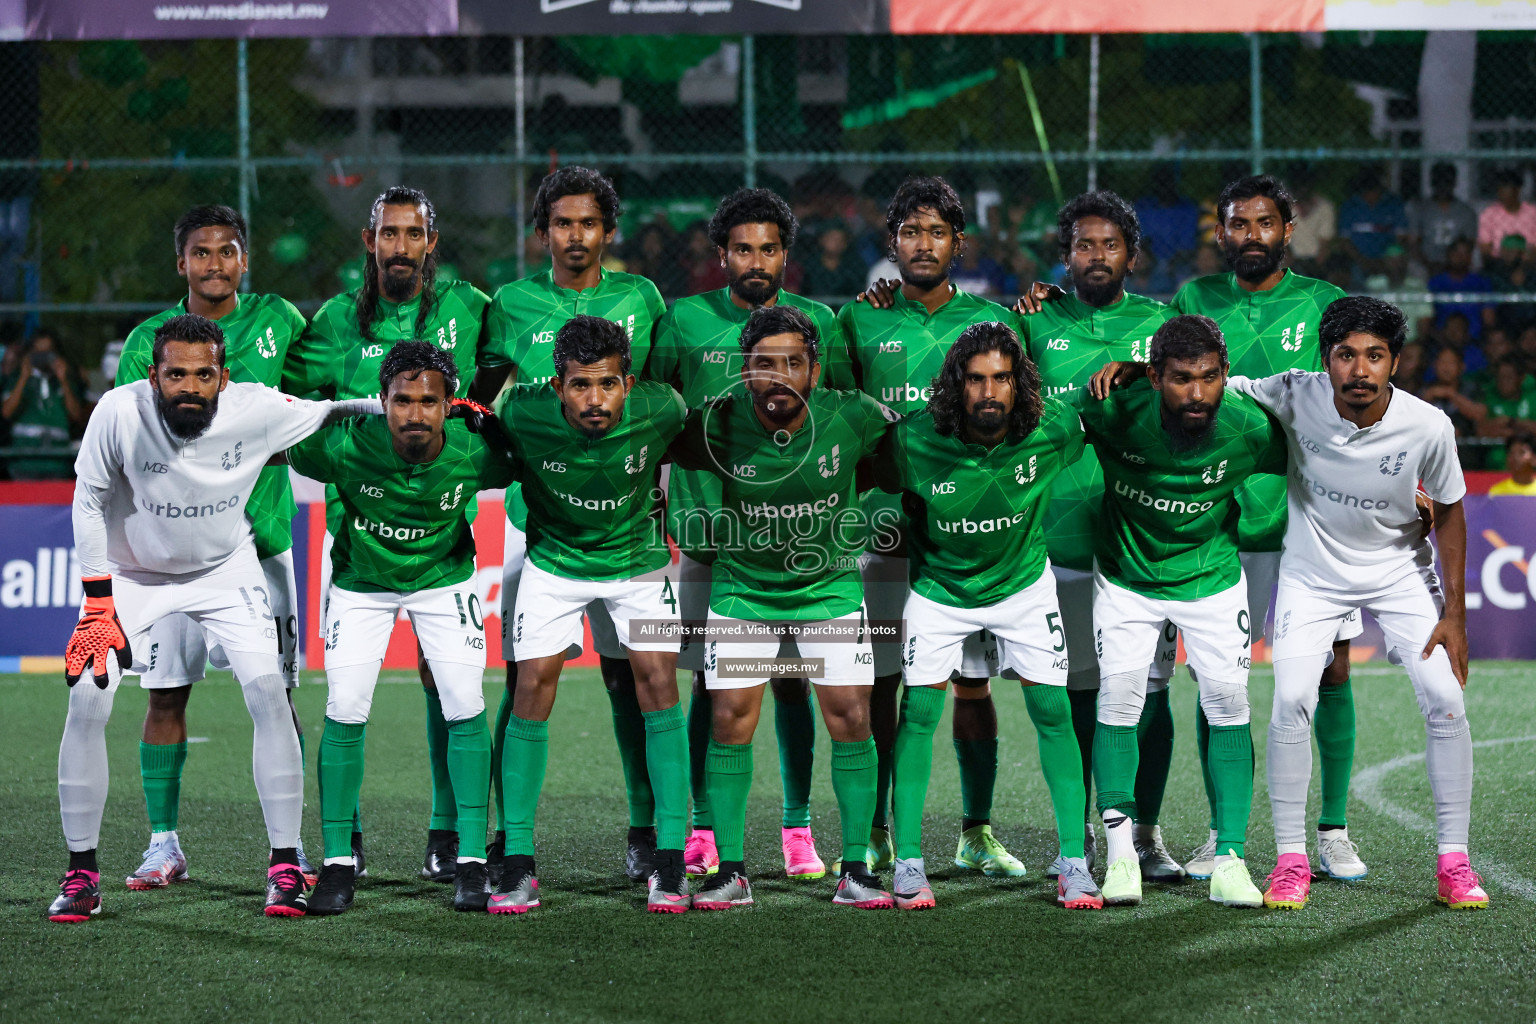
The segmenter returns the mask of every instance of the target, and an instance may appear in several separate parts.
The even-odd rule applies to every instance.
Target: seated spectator
[[[1505,468],[1511,473],[1510,477],[1493,484],[1488,493],[1492,496],[1536,496],[1536,435],[1525,433],[1511,436],[1503,451]]]
[[[1376,272],[1387,248],[1404,241],[1408,226],[1406,212],[1401,199],[1385,190],[1380,167],[1369,165],[1361,169],[1356,179],[1356,191],[1339,208],[1338,234],[1366,273]]]
[[[1478,215],[1470,205],[1458,199],[1455,194],[1458,172],[1454,164],[1438,163],[1430,169],[1431,197],[1412,200],[1407,209],[1409,242],[1413,255],[1429,268],[1430,273],[1437,273],[1445,268],[1447,247],[1458,238],[1475,238],[1478,230]]]
[[[628,271],[650,279],[666,299],[672,300],[684,296],[687,282],[680,265],[672,253],[672,241],[666,228],[652,221],[643,225],[627,246],[626,267]]]
[[[84,426],[87,411],[71,367],[60,353],[56,335],[41,328],[32,338],[15,370],[0,383],[4,398],[0,405],[0,414],[11,427],[10,445],[15,448],[68,448],[71,430]],[[16,457],[9,461],[10,477],[17,480],[67,479],[72,476],[73,457],[65,455],[34,458]]]
[[[1536,325],[1523,330],[1516,341],[1515,346],[1514,356],[1521,361],[1527,372],[1536,375]]]
[[[1425,346],[1418,342],[1410,342],[1404,346],[1399,355],[1396,372],[1391,376],[1391,383],[1396,387],[1401,388],[1410,394],[1419,395],[1424,388],[1424,378],[1427,367],[1427,358]]]
[[[1487,366],[1487,361],[1480,347],[1471,341],[1468,321],[1465,315],[1458,311],[1449,315],[1445,323],[1435,334],[1440,348],[1454,349],[1462,359],[1464,370],[1468,375],[1482,372]]]
[[[991,297],[1002,295],[1005,274],[1000,264],[988,252],[987,242],[980,237],[973,236],[963,245],[957,265],[952,268],[950,278],[954,286],[971,294]]]
[[[1030,252],[1021,249],[1012,253],[1008,261],[1003,287],[1003,296],[1019,296],[1032,285],[1039,275],[1039,265]]]
[[[1305,172],[1292,176],[1296,194],[1293,209],[1295,214],[1290,245],[1290,254],[1293,267],[1308,276],[1319,276],[1327,262],[1337,230],[1337,211],[1332,201],[1317,191],[1311,173]]]
[[[832,223],[824,226],[816,239],[817,257],[807,262],[804,268],[803,288],[808,295],[820,298],[850,299],[864,289],[868,269],[851,249],[848,230],[840,224]]]
[[[1181,276],[1177,283],[1179,286],[1191,279],[1226,272],[1228,268],[1220,251],[1213,243],[1199,245],[1195,252],[1193,261],[1186,272]]]
[[[1505,359],[1496,367],[1494,388],[1491,392],[1482,394],[1479,414],[1474,417],[1478,436],[1486,438],[1504,438],[1516,434],[1536,431],[1536,388],[1522,366],[1515,359]]]
[[[1154,169],[1150,181],[1150,192],[1134,204],[1142,234],[1142,251],[1151,253],[1159,262],[1181,262],[1192,256],[1197,245],[1200,219],[1200,208],[1190,199],[1179,193],[1175,168],[1165,164]]]
[[[1496,327],[1486,330],[1480,346],[1482,355],[1486,363],[1483,369],[1467,374],[1476,386],[1480,395],[1491,394],[1494,390],[1498,366],[1503,360],[1514,357],[1515,349],[1509,337],[1502,329]]]
[[[1521,200],[1523,173],[1514,169],[1500,170],[1496,178],[1496,200],[1481,211],[1478,221],[1477,243],[1486,261],[1494,258],[1504,238],[1511,233],[1523,237],[1527,244],[1527,254],[1536,253],[1536,205]]]
[[[1444,411],[1452,420],[1458,436],[1472,436],[1475,431],[1475,417],[1482,407],[1475,399],[1474,385],[1464,378],[1464,364],[1461,352],[1451,346],[1444,346],[1436,354],[1432,365],[1433,381],[1421,390],[1418,397]]]
[[[1493,291],[1492,283],[1487,277],[1472,270],[1472,243],[1467,239],[1461,238],[1452,242],[1447,251],[1447,268],[1429,279],[1428,286],[1431,292],[1488,293]],[[1467,322],[1470,337],[1479,339],[1485,324],[1492,320],[1492,305],[1485,303],[1461,301],[1435,303],[1435,329],[1442,330],[1451,314],[1460,314]]]
[[[1531,273],[1531,264],[1526,258],[1528,247],[1523,236],[1511,233],[1502,239],[1496,258],[1486,264],[1486,272],[1495,292],[1507,294],[1530,291],[1536,283],[1536,274]],[[1493,311],[1493,323],[1506,332],[1517,336],[1526,326],[1536,323],[1536,307],[1528,303],[1507,302],[1495,304]]]
[[[686,295],[695,295],[724,288],[729,282],[728,274],[722,265],[722,261],[708,235],[706,223],[702,221],[695,221],[685,230],[684,247],[679,259],[686,282]]]
[[[1408,261],[1406,250],[1400,244],[1387,247],[1381,266],[1381,272],[1368,276],[1364,283],[1366,291],[1374,295],[1385,293],[1422,293],[1428,291],[1428,283]],[[1392,300],[1399,308],[1412,327],[1419,332],[1426,330],[1433,322],[1434,306],[1427,302],[1406,301],[1399,296]]]

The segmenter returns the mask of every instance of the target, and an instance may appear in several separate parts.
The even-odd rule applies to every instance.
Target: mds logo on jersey
[[[900,353],[904,351],[904,342],[899,339],[891,339],[893,340],[884,341],[879,344],[878,349],[879,353],[883,354],[892,353]]]
[[[1379,468],[1380,473],[1385,476],[1396,476],[1400,474],[1408,454],[1406,451],[1401,451],[1395,456],[1383,456],[1380,461]]]
[[[1048,350],[1065,352],[1069,350],[1070,343],[1069,339],[1052,339],[1047,342],[1046,347]]]
[[[1016,482],[1021,485],[1029,483],[1035,479],[1037,471],[1037,456],[1031,455],[1027,464],[1023,463],[1015,465],[1015,474]]]
[[[840,445],[834,445],[830,454],[831,462],[829,468],[827,455],[823,454],[818,459],[818,467],[820,475],[824,478],[830,478],[836,475],[840,469]]]
[[[727,362],[727,353],[723,351],[706,352],[703,356],[703,362],[708,363],[723,364]]]
[[[363,346],[361,350],[361,354],[363,358],[381,358],[384,354],[384,345],[377,343]]]
[[[533,332],[529,340],[533,344],[553,344],[555,337],[555,332],[551,330]]]

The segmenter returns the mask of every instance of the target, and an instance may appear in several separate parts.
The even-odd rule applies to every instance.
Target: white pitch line
[[[1389,800],[1381,793],[1381,783],[1390,772],[1425,760],[1425,752],[1403,755],[1356,772],[1350,785],[1355,795],[1374,810],[1390,817],[1411,831],[1433,833],[1434,824],[1421,815]],[[1536,884],[1500,862],[1485,856],[1479,856],[1475,865],[1478,871],[1498,885],[1536,904]],[[1536,741],[1536,735],[1479,740],[1472,744],[1474,749]]]

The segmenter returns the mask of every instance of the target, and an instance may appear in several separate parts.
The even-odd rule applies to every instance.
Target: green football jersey
[[[1081,460],[1086,440],[1077,409],[1055,398],[1044,398],[1041,422],[1028,436],[1016,441],[1006,440],[991,448],[940,433],[930,413],[925,410],[903,419],[891,432],[877,455],[876,476],[883,489],[899,493],[910,518],[908,541],[909,573],[913,590],[932,601],[955,607],[978,608],[999,603],[1035,582],[1046,569],[1047,556],[1043,525],[1055,481],[1066,467]]]
[[[680,393],[688,409],[699,409],[711,401],[742,390],[743,357],[738,340],[751,311],[735,305],[727,288],[678,300],[660,321],[645,376],[669,384]],[[706,562],[713,560],[704,518],[687,514],[691,508],[715,509],[721,505],[721,483],[714,474],[674,467],[668,485],[668,527],[672,537],[690,556]],[[807,313],[819,329],[820,386],[836,389],[852,388],[848,353],[841,326],[829,306],[782,290],[777,301]]]
[[[1081,418],[1103,468],[1105,483],[1104,505],[1096,552],[1098,568],[1111,582],[1141,594],[1160,599],[1193,600],[1213,595],[1236,584],[1240,577],[1236,488],[1255,473],[1284,474],[1288,465],[1283,431],[1256,402],[1230,389],[1225,392],[1209,441],[1193,450],[1172,451],[1161,416],[1161,395],[1143,379],[1101,401],[1081,399]]]
[[[557,331],[578,313],[599,316],[624,326],[631,345],[631,372],[639,377],[649,357],[655,325],[667,307],[653,282],[639,275],[603,270],[597,286],[579,291],[555,285],[551,269],[520,280],[497,289],[486,317],[486,339],[478,357],[481,367],[510,367],[513,383],[536,384],[547,382],[554,375],[553,344]],[[526,509],[520,486],[515,485],[504,497],[507,516],[518,529],[525,529]]]
[[[672,448],[675,461],[686,468],[714,472],[723,482],[720,509],[696,513],[712,516],[716,556],[710,608],[716,615],[753,620],[822,620],[849,614],[862,606],[862,589],[856,561],[864,542],[863,518],[856,506],[855,465],[876,450],[894,414],[863,393],[816,388],[807,398],[809,413],[806,425],[790,437],[763,427],[749,397],[733,394],[692,412]]]
[[[1022,332],[1026,350],[1040,372],[1043,395],[1063,394],[1086,386],[1093,374],[1109,361],[1146,361],[1152,334],[1173,314],[1163,303],[1127,292],[1118,302],[1096,309],[1070,294],[1045,304],[1040,312],[1022,317]],[[1067,467],[1056,480],[1043,525],[1051,563],[1082,572],[1091,572],[1103,492],[1103,474],[1097,459],[1084,458]]]
[[[924,408],[931,394],[931,382],[940,370],[946,355],[961,333],[972,324],[991,321],[1003,322],[1016,331],[1020,330],[1019,315],[996,303],[956,289],[949,301],[930,314],[923,304],[909,300],[897,289],[891,309],[876,309],[866,302],[849,302],[839,313],[852,361],[853,386],[904,416]],[[882,553],[901,554],[904,548],[903,521],[899,500],[893,495],[873,490],[864,496],[863,507],[870,523],[889,522],[894,546],[881,542]]]
[[[1232,374],[1260,379],[1293,369],[1312,371],[1322,370],[1318,331],[1324,309],[1346,293],[1335,285],[1287,270],[1274,289],[1252,293],[1240,288],[1234,273],[1210,275],[1187,282],[1171,301],[1176,314],[1202,314],[1214,320],[1224,333]],[[1280,551],[1287,519],[1286,480],[1259,476],[1238,489],[1238,501],[1242,511],[1239,530],[1241,551]]]
[[[334,486],[344,521],[335,531],[332,552],[332,582],[343,589],[362,592],[410,592],[453,585],[469,579],[474,572],[475,547],[470,517],[465,514],[478,490],[504,487],[512,478],[512,463],[454,418],[445,423],[445,447],[432,463],[408,464],[395,452],[385,416],[366,416],[338,422],[320,430],[288,450],[287,459],[301,474]]]
[[[226,363],[232,381],[280,387],[287,357],[306,327],[304,316],[291,303],[277,295],[237,295],[236,308],[217,322],[226,336]],[[297,511],[286,466],[268,466],[261,472],[246,508],[258,556],[265,559],[292,548],[292,521]],[[114,385],[118,386],[146,378],[153,358],[154,331],[169,318],[188,313],[185,298],[175,306],[148,319],[131,331],[123,345]]]
[[[686,411],[680,396],[669,385],[641,380],[631,389],[618,422],[604,436],[593,439],[567,421],[559,396],[549,384],[522,384],[506,392],[498,413],[511,443],[513,460],[527,506],[527,556],[543,570],[569,578],[589,580],[628,579],[667,565],[671,556],[662,530],[659,471],[669,444],[683,429]]]

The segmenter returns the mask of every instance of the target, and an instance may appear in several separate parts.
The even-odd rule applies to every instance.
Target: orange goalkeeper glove
[[[129,642],[116,613],[110,575],[83,578],[85,597],[83,613],[66,647],[66,683],[73,687],[89,664],[94,668],[93,681],[103,690],[109,685],[107,659],[114,651],[121,668],[125,670],[131,668],[132,660]]]

